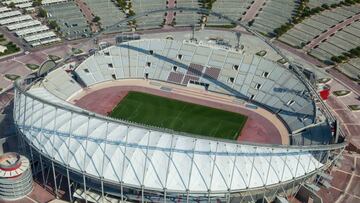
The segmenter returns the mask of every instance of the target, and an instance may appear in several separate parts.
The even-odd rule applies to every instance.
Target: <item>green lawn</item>
[[[143,124],[171,129],[177,131],[191,133],[206,136],[236,140],[248,117],[239,114],[222,110],[199,105],[166,98],[158,96],[137,92],[129,92],[127,96],[113,109],[109,116],[115,118],[127,120]]]

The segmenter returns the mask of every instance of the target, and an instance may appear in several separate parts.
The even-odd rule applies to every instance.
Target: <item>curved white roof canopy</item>
[[[165,187],[169,191],[198,193],[216,193],[246,189],[275,184],[308,174],[323,166],[310,152],[293,149],[247,145],[195,138],[144,129],[139,127],[129,126],[119,122],[108,121],[105,119],[92,117],[65,109],[56,108],[52,105],[44,103],[23,94],[16,95],[15,106],[15,119],[20,130],[37,149],[64,165],[69,165],[70,168],[85,172],[96,177],[104,177],[106,181],[122,182],[126,185],[163,191]],[[73,107],[69,104],[55,96],[42,87],[37,87],[29,90],[31,94],[53,103],[64,105],[67,109]]]

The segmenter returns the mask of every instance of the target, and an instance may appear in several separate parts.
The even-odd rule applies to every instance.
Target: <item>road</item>
[[[100,30],[100,28],[93,23],[92,23],[94,16],[91,10],[86,4],[83,0],[75,0],[75,2],[78,6],[85,17],[88,23],[91,27],[92,32],[96,32]]]
[[[301,50],[294,48],[279,41],[275,41],[272,43],[276,45],[276,46],[281,48],[287,51],[292,53],[292,54],[296,55],[310,63],[318,67],[325,67],[326,65],[320,61],[308,55],[304,52]]]
[[[350,89],[354,93],[360,97],[360,85],[348,78],[343,74],[339,72],[339,71],[334,68],[332,68],[325,71],[330,74],[330,75],[337,79],[337,81],[338,81]]]
[[[242,17],[242,21],[248,22],[254,19],[262,6],[265,2],[267,0],[255,0],[253,4],[251,6],[247,11],[243,18]]]

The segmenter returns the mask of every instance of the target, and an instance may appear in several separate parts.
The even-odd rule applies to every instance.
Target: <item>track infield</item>
[[[222,110],[199,105],[149,94],[137,92],[129,92],[118,104],[108,116],[115,118],[158,127],[170,129],[177,131],[219,138],[236,140],[245,124],[247,120],[246,116],[232,112]]]

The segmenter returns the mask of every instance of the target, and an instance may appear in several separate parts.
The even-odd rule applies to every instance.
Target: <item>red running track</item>
[[[99,114],[106,115],[125,97],[128,91],[135,91],[148,93],[179,100],[187,102],[194,103],[211,107],[239,113],[248,116],[248,119],[237,141],[246,142],[251,142],[267,144],[282,144],[281,136],[276,126],[270,121],[261,115],[249,109],[228,105],[214,101],[210,101],[188,96],[173,93],[145,87],[133,86],[118,86],[116,87],[109,87],[91,92],[77,100],[74,99],[75,105],[85,109]]]

